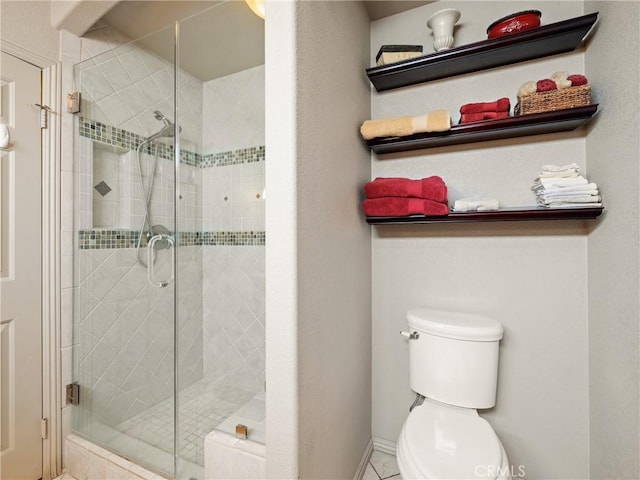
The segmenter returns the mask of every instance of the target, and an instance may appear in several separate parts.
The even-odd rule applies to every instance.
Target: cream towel
[[[520,86],[518,90],[517,95],[518,97],[522,97],[536,93],[537,89],[537,87],[536,82],[532,81],[528,81]]]
[[[552,74],[550,78],[555,81],[556,85],[559,90],[562,89],[568,88],[572,86],[572,82],[566,78],[569,76],[568,71],[559,71]]]
[[[450,130],[451,126],[451,122],[450,111],[443,109],[432,111],[423,116],[411,117],[401,117],[388,119],[368,120],[363,123],[360,129],[361,135],[366,141],[374,138],[393,137],[401,137],[424,132],[441,132]]]
[[[467,198],[456,200],[454,203],[453,211],[458,212],[490,211],[499,210],[499,201],[496,199],[481,199]]]

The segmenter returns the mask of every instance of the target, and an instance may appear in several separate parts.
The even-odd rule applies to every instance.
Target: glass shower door
[[[75,117],[74,150],[74,379],[80,390],[80,402],[72,411],[74,433],[170,478],[203,480],[205,463],[217,455],[205,450],[206,437],[235,435],[237,423],[246,426],[249,441],[265,443],[265,406],[264,55],[246,56],[247,43],[229,41],[229,25],[250,24],[257,50],[262,48],[264,23],[242,2],[222,2],[175,25],[112,50],[106,28],[88,43],[93,54],[98,43],[110,48],[75,65],[74,78],[82,99],[81,110]],[[199,68],[204,63],[222,63],[222,55],[246,60],[214,75]],[[212,56],[211,45],[224,46]]]
[[[75,115],[74,176],[75,189],[74,230],[74,351],[74,381],[79,389],[79,403],[73,411],[73,432],[156,471],[173,476],[175,471],[175,333],[177,239],[176,234],[176,157],[179,153],[175,123],[175,27],[170,27],[138,40],[87,59],[74,67],[74,80],[81,97],[81,110]],[[152,50],[148,45],[165,46]]]

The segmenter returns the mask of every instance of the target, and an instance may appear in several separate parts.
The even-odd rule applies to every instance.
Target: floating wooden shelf
[[[450,131],[442,132],[421,133],[403,137],[385,138],[377,138],[367,141],[367,146],[377,154],[382,154],[452,145],[535,135],[573,130],[587,123],[597,111],[598,103],[588,106],[527,115],[514,116],[502,119],[480,121],[452,126]]]
[[[597,20],[598,12],[539,27],[527,31],[465,45],[448,50],[387,65],[371,67],[365,71],[377,91],[382,91],[492,68],[571,51],[577,48]]]
[[[417,215],[398,217],[366,217],[367,223],[373,225],[427,224],[444,223],[496,222],[511,221],[580,220],[589,220],[598,217],[603,211],[602,207],[594,208],[590,207],[568,208],[520,207],[504,208],[497,211],[477,212],[460,213],[452,212],[445,216],[429,216]]]

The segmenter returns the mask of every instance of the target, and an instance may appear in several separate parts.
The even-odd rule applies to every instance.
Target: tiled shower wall
[[[174,69],[173,64],[129,40],[107,25],[99,25],[82,39],[81,58],[87,62],[83,65],[80,89],[82,95],[82,114],[87,118],[144,136],[149,136],[158,131],[164,125],[153,117],[156,109],[173,121],[173,85]],[[181,140],[185,149],[195,150],[201,142],[202,120],[202,81],[182,70],[178,72],[178,90],[180,110]],[[155,34],[171,40],[173,32],[169,29]]]
[[[171,289],[157,289],[147,284],[147,270],[137,263],[135,248],[79,249],[77,260],[77,287],[75,291],[75,309],[77,342],[75,352],[76,378],[85,394],[82,398],[82,409],[89,414],[78,418],[76,425],[82,431],[89,431],[94,421],[113,427],[122,421],[173,395],[173,295]],[[202,270],[201,246],[182,247],[179,264],[179,353],[181,384],[187,386],[202,377],[202,292],[201,288]],[[170,258],[166,250],[160,252],[156,264],[159,277],[168,275]]]
[[[168,144],[147,144],[137,152],[142,140],[160,130],[164,124],[153,117],[156,109],[173,121],[173,64],[132,43],[104,52],[104,46],[120,46],[127,40],[108,26],[93,31],[82,43],[82,57],[91,56],[79,66],[78,84],[82,96],[81,115],[78,119],[76,179],[75,238],[76,244],[74,282],[74,375],[85,394],[75,425],[81,431],[89,433],[94,422],[114,426],[173,395],[173,288],[152,288],[147,281],[147,269],[138,263],[136,244],[144,217],[145,203],[139,181],[138,163],[148,191],[151,180],[150,221],[174,231],[174,188],[173,147]],[[181,247],[178,272],[178,354],[181,386],[185,387],[202,378],[202,245]],[[201,230],[200,169],[193,160],[200,142],[202,83],[187,73],[180,72],[178,78],[180,102],[196,108],[179,119],[184,150],[191,146],[191,156],[183,155],[178,188],[182,195],[179,206],[180,228],[192,233]],[[158,251],[155,269],[157,278],[170,278],[170,250]],[[145,241],[139,253],[146,260]],[[162,32],[171,39],[171,31]]]
[[[172,117],[169,83],[172,70],[169,63],[132,44],[97,59],[93,57],[128,41],[106,25],[98,25],[82,39],[63,33],[66,85],[70,85],[70,65],[85,59],[82,113],[96,130],[80,137],[79,161],[75,168],[77,203],[65,195],[66,212],[75,204],[75,226],[63,223],[64,237],[76,245],[73,280],[65,284],[65,331],[70,332],[71,310],[76,323],[74,337],[76,363],[82,363],[80,384],[94,389],[85,404],[100,412],[100,419],[111,426],[172,395],[168,352],[171,346],[170,297],[164,290],[154,290],[146,284],[146,270],[136,264],[134,244],[143,218],[143,202],[139,186],[134,145],[163,126],[153,116],[153,109]],[[180,185],[179,227],[188,246],[181,246],[178,319],[182,387],[204,377],[219,385],[230,385],[253,391],[264,389],[264,146],[264,67],[257,68],[205,84],[185,73],[179,73],[181,144],[183,150]],[[170,207],[173,197],[172,162],[159,155],[151,206],[152,223],[172,224]],[[148,181],[153,152],[141,150],[143,177]],[[63,350],[66,368],[70,369],[71,342],[69,334]],[[161,251],[158,266],[160,276],[169,258]],[[74,175],[66,167],[62,182],[70,185]],[[95,187],[103,180],[111,190],[103,195]],[[63,254],[67,263],[75,253],[67,249]],[[100,129],[102,137],[91,136]]]
[[[265,97],[264,93],[265,75],[264,64],[237,73],[203,83],[203,113],[202,130],[203,134],[202,143],[204,151],[211,152],[230,151],[264,144],[265,136]]]
[[[264,246],[221,246],[209,247],[203,252],[204,302],[203,308],[204,370],[206,378],[217,384],[237,387],[256,392],[264,390],[265,350],[265,269]],[[236,151],[264,144],[264,65],[204,83],[203,145],[206,151]],[[202,186],[203,230],[264,231],[264,205],[266,193],[264,189],[264,161],[233,162],[229,164],[203,170]]]

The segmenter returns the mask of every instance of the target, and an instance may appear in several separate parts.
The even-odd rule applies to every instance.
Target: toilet
[[[409,332],[401,332],[409,341],[409,377],[411,389],[424,397],[424,402],[412,408],[402,428],[397,445],[397,462],[403,480],[442,479],[466,480],[471,479],[502,480],[511,479],[509,462],[501,442],[488,422],[478,415],[477,409],[492,408],[495,404],[497,383],[499,342],[503,335],[502,325],[496,320],[484,316],[417,308],[407,313]]]

